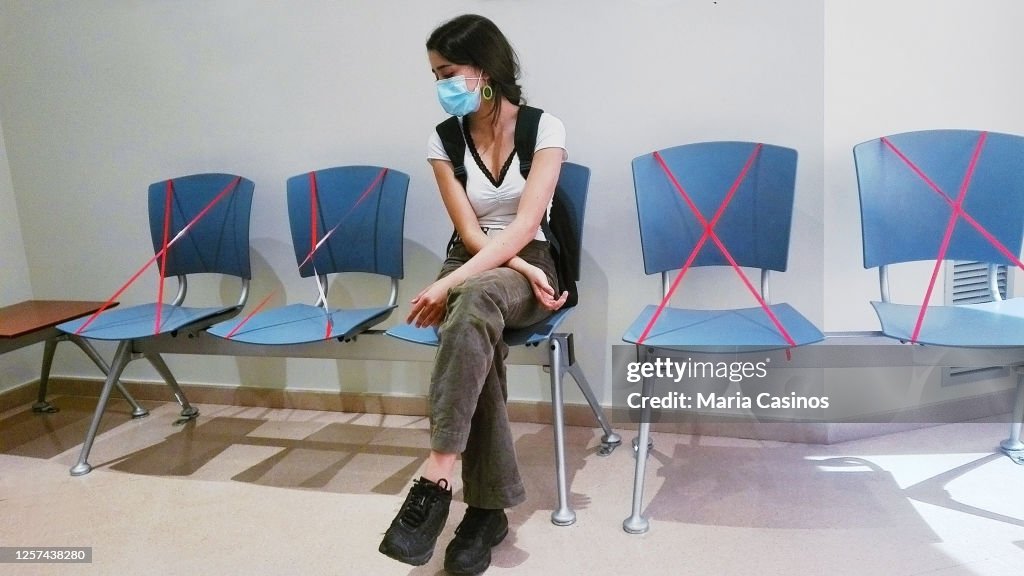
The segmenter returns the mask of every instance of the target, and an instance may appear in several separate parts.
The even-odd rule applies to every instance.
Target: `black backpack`
[[[559,187],[557,183],[549,217],[542,220],[541,227],[548,241],[555,265],[560,290],[569,292],[564,308],[575,306],[578,301],[576,282],[579,266],[580,246],[576,246],[577,236],[573,230],[574,224]],[[522,104],[519,109],[514,138],[515,153],[519,156],[521,174],[527,178],[532,162],[540,118],[543,110]],[[435,127],[446,153],[453,165],[455,175],[465,189],[467,177],[464,162],[466,141],[457,117],[452,116]],[[456,230],[449,243],[449,248],[458,238]]]

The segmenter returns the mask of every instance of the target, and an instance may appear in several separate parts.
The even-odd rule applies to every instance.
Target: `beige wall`
[[[29,280],[29,269],[26,259],[23,238],[14,191],[11,180],[6,147],[3,136],[2,124],[0,124],[0,307],[6,306],[31,298],[32,292]],[[0,391],[22,384],[38,377],[38,366],[33,364],[33,351],[42,349],[39,345],[0,356]]]

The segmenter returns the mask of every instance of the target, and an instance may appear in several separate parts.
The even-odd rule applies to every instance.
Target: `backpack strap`
[[[559,289],[570,293],[563,309],[575,306],[578,302],[578,294],[576,286],[579,268],[579,246],[575,245],[576,236],[572,228],[572,217],[563,197],[560,187],[556,186],[549,217],[541,218],[541,229],[548,242],[556,267]],[[539,125],[543,110],[529,106],[521,105],[514,138],[516,150],[520,161],[520,170],[525,180],[530,170],[537,141]]]
[[[457,117],[452,116],[436,126],[436,131],[440,138],[446,154],[452,164],[455,176],[465,190],[467,183],[467,176],[464,161],[466,142],[462,132],[462,128]],[[453,231],[446,248],[446,254],[451,251],[452,247],[458,239],[457,229]]]
[[[532,161],[536,144],[540,120],[544,110],[522,104],[520,107],[514,137],[516,153],[519,157],[521,174],[526,179],[532,166]],[[561,253],[561,248],[559,240],[552,230],[548,216],[541,219],[541,228],[556,259]]]
[[[464,161],[466,142],[462,132],[462,128],[457,117],[452,116],[436,126],[436,130],[441,140],[445,152],[453,166],[455,176],[465,189],[467,177]]]
[[[519,110],[514,137],[514,146],[520,162],[520,171],[525,180],[530,170],[537,138],[539,123],[543,110],[525,105],[521,105]]]

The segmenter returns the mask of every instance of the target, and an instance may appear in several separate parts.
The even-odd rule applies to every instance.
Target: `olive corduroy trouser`
[[[538,304],[528,279],[508,267],[499,267],[474,276],[449,292],[445,317],[439,328],[439,346],[435,360],[428,397],[431,417],[431,449],[444,453],[461,453],[464,499],[467,505],[490,509],[510,508],[525,500],[525,492],[519,472],[507,411],[507,381],[504,361],[509,350],[502,337],[505,328],[520,328],[539,322],[552,313]],[[552,286],[558,291],[554,262],[547,242],[533,240],[519,252],[520,257],[545,271]],[[443,277],[458,268],[471,256],[460,242],[455,242],[438,277]]]

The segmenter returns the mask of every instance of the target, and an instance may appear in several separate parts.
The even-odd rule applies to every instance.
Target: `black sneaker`
[[[455,538],[446,549],[444,568],[450,574],[458,576],[480,574],[489,567],[491,559],[491,549],[502,541],[508,533],[508,521],[504,510],[492,510],[469,507],[464,518],[456,530]]]
[[[380,552],[394,559],[407,564],[418,566],[427,563],[432,556],[437,538],[446,523],[453,492],[444,478],[436,484],[422,477],[415,481],[400,510],[388,529],[379,547]]]

